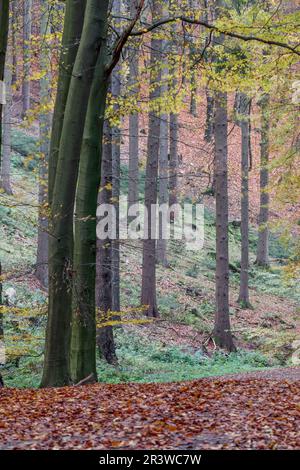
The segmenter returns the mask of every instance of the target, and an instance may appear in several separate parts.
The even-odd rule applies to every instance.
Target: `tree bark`
[[[160,115],[160,131],[159,154],[159,205],[168,204],[169,199],[168,194],[168,155],[169,133],[169,122],[167,112]],[[164,266],[168,266],[167,255],[167,241],[161,232],[161,225],[159,222],[159,231],[157,243],[157,261]],[[167,81],[168,73],[168,65],[167,60],[163,55],[162,59],[163,67],[161,77],[161,83],[160,92],[162,98],[168,93],[168,85]],[[162,51],[165,55],[168,46],[167,41],[163,40],[162,43]]]
[[[49,137],[51,126],[51,112],[47,108],[50,98],[50,94],[51,80],[49,62],[47,51],[43,46],[41,52],[40,62],[42,70],[45,70],[45,75],[40,82],[40,101],[42,108],[47,110],[41,112],[39,119],[40,133],[40,151],[39,174],[39,209],[38,232],[37,258],[35,275],[43,287],[48,287],[48,219],[46,211],[47,207],[47,189],[46,185],[48,168],[49,150],[50,142]],[[50,26],[49,15],[47,14],[48,8],[48,0],[42,0],[41,5],[41,23],[40,32],[43,45],[44,43],[44,37],[50,33]]]
[[[130,113],[129,120],[129,171],[128,194],[128,209],[139,201],[139,189],[138,191],[139,183],[139,112]],[[139,48],[140,42],[138,39],[134,41],[133,51],[130,57],[129,72],[129,80],[130,94],[135,97],[137,96],[139,89],[138,81],[139,71]],[[135,16],[138,4],[138,0],[130,1],[130,14],[132,18]]]
[[[53,194],[49,244],[49,305],[46,338],[45,357],[42,386],[62,386],[70,383],[70,366],[69,362],[70,352],[73,277],[73,220],[74,206],[81,146],[90,91],[98,58],[103,46],[103,38],[106,38],[106,32],[108,1],[92,0],[87,3],[81,39],[72,74],[63,122],[59,150]]]
[[[241,202],[241,262],[240,287],[238,301],[243,308],[250,308],[251,306],[249,298],[249,168],[250,146],[250,99],[243,93],[239,93],[239,102],[238,113],[242,118],[238,118],[241,131]]]
[[[48,178],[48,195],[50,208],[52,203],[53,194],[59,149],[65,111],[72,74],[82,32],[86,4],[86,0],[67,0],[62,41],[62,49],[60,57],[58,83],[52,124],[52,128],[50,142]]]
[[[269,135],[270,129],[269,106],[270,98],[268,94],[265,94],[260,101],[261,113],[261,143],[260,182],[260,200],[259,223],[256,265],[266,268],[269,268],[269,231],[268,227],[269,217],[269,194],[268,190],[269,178],[269,171],[268,167],[269,161],[269,153],[270,139]]]
[[[121,134],[120,126],[112,126],[112,194],[113,200],[116,210],[116,220],[117,226],[116,240],[112,240],[112,308],[115,312],[120,311],[120,251],[119,228],[119,210],[120,188],[120,168]],[[118,63],[112,73],[111,82],[111,91],[113,99],[118,99],[121,94],[121,70],[120,63]],[[113,0],[112,13],[117,18],[121,16],[121,0]],[[120,113],[119,104],[114,104],[114,112],[117,117]],[[116,29],[120,35],[119,20],[117,19],[117,24]]]
[[[0,0],[0,81],[4,81],[5,64],[7,48],[8,37],[9,23],[9,0]],[[0,154],[2,151],[2,101],[0,98]],[[1,164],[1,157],[0,162]]]
[[[11,136],[12,104],[12,92],[11,88],[12,82],[12,48],[8,47],[5,67],[4,80],[6,92],[6,103],[3,108],[3,123],[2,146],[2,160],[0,180],[0,186],[8,195],[12,195],[11,178]]]
[[[23,118],[25,118],[30,108],[30,95],[31,91],[30,78],[31,52],[30,42],[31,40],[32,18],[32,0],[24,0],[24,9],[23,16],[24,20],[23,25],[23,70],[22,93],[22,114]]]
[[[112,308],[112,240],[108,238],[104,240],[97,239],[97,258],[96,267],[97,271],[96,282],[96,293],[97,319],[99,323],[97,330],[97,344],[100,358],[105,360],[112,365],[117,362],[112,326],[101,326],[102,323],[112,320],[111,314]],[[106,120],[105,127],[103,145],[103,152],[101,182],[101,189],[99,193],[98,204],[111,204],[112,196],[112,129]]]
[[[150,109],[149,116],[146,173],[145,180],[145,207],[147,210],[148,230],[145,234],[145,238],[143,242],[142,283],[141,302],[145,309],[146,315],[150,317],[157,317],[158,313],[156,295],[156,241],[154,236],[155,230],[151,223],[151,206],[157,204],[157,188],[158,168],[159,148],[160,126],[160,117],[158,112]],[[150,68],[151,72],[150,81],[150,103],[157,101],[160,96],[160,73],[158,70],[161,57],[161,40],[152,36],[151,43],[151,47]],[[161,16],[161,5],[159,0],[154,0],[153,5],[153,20]]]
[[[96,65],[93,83],[89,100],[80,158],[80,162],[76,195],[75,233],[74,242],[74,276],[73,299],[72,337],[71,350],[71,373],[74,384],[91,375],[97,380],[96,363],[96,320],[95,315],[96,311],[95,294],[96,272],[96,220],[97,200],[100,183],[103,127],[107,92],[107,80],[105,70],[107,59],[107,54],[105,37],[107,33],[106,26],[103,26],[101,51]]]
[[[216,101],[215,124],[215,167],[216,189],[216,304],[215,321],[213,335],[217,345],[230,351],[234,351],[235,349],[230,329],[229,304],[229,263],[228,240],[228,140],[227,94],[223,92],[217,92],[215,96]]]

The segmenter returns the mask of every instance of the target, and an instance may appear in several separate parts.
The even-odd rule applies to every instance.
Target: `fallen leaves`
[[[68,387],[59,389],[33,390],[1,389],[0,394],[0,449],[189,449],[295,449],[300,447],[299,424],[299,382],[286,380],[274,380],[248,377],[242,380],[234,379],[206,379],[185,383],[154,384],[90,385],[82,387]]]

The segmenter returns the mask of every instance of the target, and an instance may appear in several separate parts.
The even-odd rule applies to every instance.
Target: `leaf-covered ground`
[[[79,387],[68,387],[60,389],[33,390],[1,389],[0,394],[0,449],[208,449],[300,449],[299,425],[300,409],[299,367],[261,373],[246,374],[234,377],[207,379],[184,383],[154,384],[94,385]]]

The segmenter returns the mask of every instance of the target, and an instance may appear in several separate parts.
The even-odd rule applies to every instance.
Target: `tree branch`
[[[137,7],[135,16],[129,25],[122,34],[117,42],[114,50],[112,55],[112,59],[110,63],[107,67],[106,72],[107,76],[109,76],[117,64],[120,58],[123,49],[128,39],[132,34],[132,32],[140,16],[144,6],[145,0],[140,0],[140,1]]]
[[[146,34],[163,25],[174,22],[179,20],[186,23],[199,25],[204,27],[210,30],[226,36],[238,39],[245,41],[254,41],[273,46],[277,46],[288,50],[296,55],[300,56],[300,50],[297,50],[299,44],[295,46],[291,46],[288,44],[278,41],[266,39],[259,37],[251,35],[244,35],[230,31],[223,30],[213,25],[201,20],[198,20],[180,15],[180,16],[164,18],[142,29],[136,31],[132,31],[128,36],[140,36]]]

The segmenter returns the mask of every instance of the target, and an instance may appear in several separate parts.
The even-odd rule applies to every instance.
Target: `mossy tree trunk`
[[[51,205],[51,221],[49,243],[49,299],[44,368],[42,382],[42,386],[61,386],[69,384],[71,380],[70,367],[70,353],[72,309],[73,279],[74,274],[73,257],[74,242],[73,237],[74,207],[81,147],[90,92],[95,69],[99,62],[99,57],[102,53],[103,40],[106,36],[108,1],[92,0],[87,3],[81,39],[72,74],[63,121]]]
[[[66,3],[64,24],[62,42],[62,49],[60,57],[58,83],[53,118],[50,142],[48,178],[48,197],[50,206],[51,206],[53,194],[60,141],[69,89],[74,65],[77,53],[82,32],[86,2],[85,0],[67,0]]]
[[[96,368],[96,323],[95,314],[96,310],[95,299],[96,267],[96,220],[97,200],[100,182],[103,126],[107,91],[107,78],[105,72],[105,67],[107,59],[106,41],[103,39],[101,49],[95,71],[88,107],[82,145],[76,195],[75,233],[74,242],[74,276],[73,299],[72,342],[71,351],[71,373],[73,381],[77,383],[83,379],[92,375],[95,381],[97,377]],[[103,26],[103,38],[106,36],[106,26]]]

